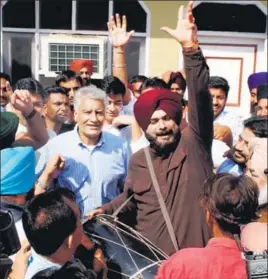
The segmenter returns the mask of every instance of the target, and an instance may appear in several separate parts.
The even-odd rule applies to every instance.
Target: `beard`
[[[145,132],[145,135],[147,139],[150,143],[150,147],[156,152],[157,156],[164,157],[168,157],[176,148],[178,144],[181,137],[181,135],[180,131],[175,132],[171,130],[165,132],[159,133],[158,132],[154,138],[151,134]],[[157,139],[158,136],[167,136],[169,135],[171,136],[168,142],[159,142]]]
[[[87,78],[82,78],[83,84],[83,86],[89,86],[91,83],[91,79]]]

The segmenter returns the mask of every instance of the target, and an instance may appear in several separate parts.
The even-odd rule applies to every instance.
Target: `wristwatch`
[[[36,111],[33,107],[33,110],[31,111],[32,112],[27,115],[24,115],[25,119],[28,120],[32,118],[36,113]]]
[[[44,190],[47,190],[47,185],[46,185],[38,180],[37,180],[35,184],[37,185]]]

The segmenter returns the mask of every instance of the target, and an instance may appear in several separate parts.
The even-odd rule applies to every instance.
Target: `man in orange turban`
[[[74,71],[76,74],[80,75],[83,81],[83,86],[89,85],[90,83],[91,77],[93,73],[93,63],[91,60],[87,59],[76,59],[78,60],[73,60],[70,65],[70,70]]]

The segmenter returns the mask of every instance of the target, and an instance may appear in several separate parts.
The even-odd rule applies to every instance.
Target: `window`
[[[99,45],[70,44],[51,43],[49,46],[49,71],[54,72],[60,72],[64,70],[68,69],[71,62],[76,59],[92,59],[94,66],[94,72],[99,72]]]
[[[20,28],[35,28],[35,1],[31,0],[23,0],[17,1],[13,0],[9,0],[5,5],[3,9],[3,27]]]
[[[65,30],[71,29],[72,23],[72,1],[70,0],[55,0],[51,1],[47,0],[41,0],[40,3],[40,28],[47,29],[67,29]]]
[[[258,7],[254,5],[225,4],[217,3],[202,3],[194,9],[194,14],[198,28],[199,30],[210,31],[221,31],[238,32],[261,33],[265,33],[266,29],[266,17]]]
[[[139,3],[139,1],[135,1],[131,0],[127,1],[118,0],[114,1],[114,14],[118,13],[121,15],[126,15],[128,20],[128,30],[135,30],[135,32],[141,32],[145,33],[146,31],[146,24],[147,14]]]
[[[77,18],[76,16],[77,24],[77,29],[80,30],[88,30],[107,31],[107,24],[109,13],[109,5],[108,0],[86,1],[88,0],[80,0],[78,1],[77,2]]]

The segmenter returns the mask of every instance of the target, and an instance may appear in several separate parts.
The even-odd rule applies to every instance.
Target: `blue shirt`
[[[32,254],[29,260],[29,263],[25,277],[25,279],[31,279],[34,275],[43,270],[50,268],[56,269],[60,269],[61,267],[61,265],[54,263],[43,257],[35,252],[33,248],[31,248]]]
[[[128,164],[130,153],[129,145],[121,138],[107,132],[103,132],[99,141],[96,146],[87,146],[81,142],[78,132],[77,127],[72,131],[64,133],[52,139],[43,147],[36,152],[40,154],[36,168],[37,177],[40,175],[50,157],[55,154],[60,154],[65,157],[66,162],[64,170],[58,176],[59,185],[73,191],[76,195],[76,200],[80,208],[83,216],[97,207],[102,205],[116,198],[120,192],[119,185],[123,186],[127,173]]]

